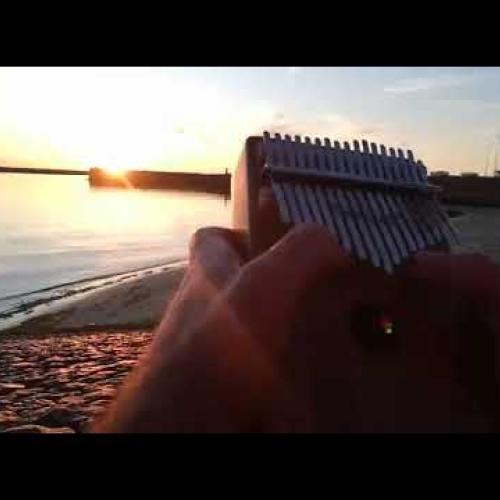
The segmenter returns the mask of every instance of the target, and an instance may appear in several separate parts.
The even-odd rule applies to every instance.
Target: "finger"
[[[216,227],[208,227],[197,230],[191,239],[189,247],[190,251],[188,271],[190,275],[207,281],[216,289],[221,289],[234,277],[241,267],[243,259],[242,252],[242,244],[237,234],[229,229]]]
[[[235,276],[239,272],[243,259],[239,250],[242,245],[236,234],[228,229],[216,227],[208,227],[197,230],[191,238],[189,246],[189,264],[181,284],[165,313],[158,329],[160,342],[164,342],[164,337],[170,342],[174,341],[171,336],[160,332],[169,332],[176,331],[178,335],[187,330],[201,319],[213,301]]]

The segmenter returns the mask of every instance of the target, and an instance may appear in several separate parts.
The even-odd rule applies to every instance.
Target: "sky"
[[[388,146],[410,149],[430,170],[475,171],[482,174],[486,168],[493,169],[494,147],[498,143],[500,166],[500,68],[404,67],[319,67],[104,68],[79,67],[11,68],[0,68],[0,165],[57,168],[87,168],[93,166],[199,172],[221,172],[235,169],[246,136],[269,131],[343,140],[364,139]]]

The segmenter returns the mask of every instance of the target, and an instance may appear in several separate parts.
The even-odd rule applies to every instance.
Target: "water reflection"
[[[159,190],[127,190],[112,188],[90,188],[86,177],[13,174],[0,174],[0,296],[41,288],[59,283],[111,272],[117,272],[185,257],[190,236],[198,227],[208,225],[228,226],[230,222],[230,200],[219,195]]]

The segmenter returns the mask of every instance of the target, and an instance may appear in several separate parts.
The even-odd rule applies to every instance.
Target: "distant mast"
[[[500,139],[500,134],[496,134],[492,145],[493,151],[489,150],[487,155],[486,160],[484,175],[487,176],[497,176],[498,168],[497,164],[498,160],[498,143]],[[493,155],[493,164],[490,170],[490,160]]]

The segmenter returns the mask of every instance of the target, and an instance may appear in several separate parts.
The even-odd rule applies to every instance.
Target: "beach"
[[[0,432],[69,433],[84,432],[95,418],[100,415],[114,395],[123,379],[136,363],[149,344],[152,336],[151,331],[138,330],[122,332],[103,330],[90,333],[86,332],[56,335],[52,334],[27,337],[22,335],[5,337],[0,343]]]
[[[105,408],[123,379],[136,363],[149,344],[156,326],[182,278],[185,268],[181,266],[173,266],[155,274],[147,274],[107,288],[96,290],[56,312],[36,317],[15,328],[0,333],[0,432],[59,433],[85,432],[88,426]]]
[[[185,271],[185,261],[127,275],[125,279],[118,277],[111,283],[107,280],[103,286],[82,293],[68,303],[59,305],[55,311],[32,318],[13,328],[0,332],[0,431],[7,432],[70,433],[85,432],[90,424],[106,407],[127,374],[138,361],[147,348],[154,334],[154,330],[180,282]],[[484,252],[500,264],[500,209],[450,206],[453,223],[459,232],[462,245],[453,249],[453,253]]]

